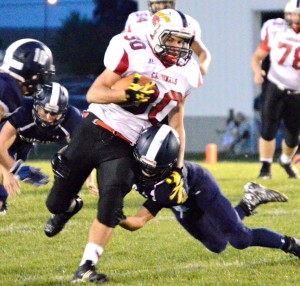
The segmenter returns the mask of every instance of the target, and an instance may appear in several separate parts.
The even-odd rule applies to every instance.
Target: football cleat
[[[245,184],[244,188],[245,196],[244,194],[242,201],[241,199],[240,205],[246,213],[246,217],[254,214],[254,212],[255,208],[262,204],[265,204],[271,202],[286,202],[289,200],[288,199],[285,195],[273,190],[268,189],[261,185],[256,183],[250,182],[249,182]]]
[[[0,208],[0,216],[2,216],[6,215],[8,211],[7,202],[2,202],[2,206]]]
[[[92,282],[96,284],[101,283],[107,282],[109,281],[108,277],[104,274],[100,274],[96,272],[96,269],[94,264],[89,260],[87,260],[83,265],[79,266],[79,267],[74,275],[73,279],[72,280],[73,283],[88,282]]]
[[[292,237],[285,236],[285,240],[286,240],[285,244],[282,249],[284,251],[287,253],[290,253],[300,258],[300,240]]]
[[[278,161],[280,166],[285,170],[289,177],[290,178],[294,179],[298,179],[299,178],[297,169],[291,164],[293,163],[288,163],[286,164],[282,163],[281,158],[280,160],[280,157]]]
[[[83,203],[82,199],[78,196],[76,198],[75,197],[76,205],[73,211],[71,212],[67,212],[55,215],[52,215],[48,220],[45,226],[44,230],[45,234],[49,237],[52,237],[59,233],[64,227],[64,226],[70,219],[73,216],[80,211],[83,205]]]
[[[266,180],[271,179],[272,179],[271,166],[271,164],[267,162],[263,162],[262,166],[260,170],[260,172],[257,178]]]

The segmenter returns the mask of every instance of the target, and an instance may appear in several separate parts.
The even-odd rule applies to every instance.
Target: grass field
[[[105,285],[212,285],[230,286],[235,285],[279,285],[300,285],[299,259],[278,250],[258,248],[251,248],[241,251],[234,249],[230,246],[221,254],[215,254],[207,250],[197,241],[188,235],[175,220],[170,210],[164,210],[144,228],[135,232],[129,232],[118,227],[111,241],[98,264],[98,271],[107,274],[111,281]],[[70,221],[61,234],[49,239],[44,235],[43,228],[49,214],[45,206],[45,200],[52,182],[47,185],[37,188],[22,184],[22,193],[19,197],[9,200],[9,214],[0,218],[0,286],[23,285],[72,285],[70,281],[80,261],[87,239],[89,227],[95,216],[97,199],[84,188],[81,193],[85,204],[83,209]],[[273,171],[275,179],[268,181],[255,181],[287,194],[290,202],[281,204],[270,204],[259,207],[257,215],[245,219],[245,224],[250,227],[266,227],[291,236],[300,237],[300,180],[288,180],[281,168],[274,163]],[[248,181],[255,180],[259,169],[259,163],[236,163],[222,162],[208,167],[216,177],[223,191],[235,206],[243,195],[243,185]],[[126,199],[125,214],[134,214],[144,199],[132,191]],[[45,161],[33,161],[31,165],[38,166],[52,177],[49,163]]]

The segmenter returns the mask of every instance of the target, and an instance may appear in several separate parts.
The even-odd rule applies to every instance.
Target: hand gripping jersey
[[[91,104],[87,110],[90,111],[112,128],[121,134],[134,144],[137,140],[141,130],[162,121],[177,105],[181,101],[190,94],[193,88],[199,87],[202,83],[201,75],[196,61],[192,59],[183,67],[173,66],[166,68],[152,51],[147,41],[141,39],[132,33],[123,33],[114,37],[111,41],[105,54],[104,63],[106,68],[124,77],[137,72],[144,76],[152,79],[157,83],[158,92],[153,93],[149,102],[131,106],[112,104]]]
[[[127,32],[131,32],[137,35],[142,39],[145,39],[146,37],[145,35],[148,28],[148,22],[151,20],[152,16],[149,10],[144,10],[146,11],[139,11],[131,13],[128,17],[125,26],[124,31]],[[201,29],[199,24],[195,19],[188,15],[185,15],[190,26],[190,28],[194,35],[196,41],[200,41],[201,39]]]
[[[279,87],[281,89],[285,89],[300,90],[300,34],[295,32],[290,26],[288,26],[285,20],[278,18],[276,19],[268,20],[263,26],[261,30],[261,37],[262,41],[260,47],[264,50],[270,53],[270,60],[271,64],[268,73],[268,79]]]

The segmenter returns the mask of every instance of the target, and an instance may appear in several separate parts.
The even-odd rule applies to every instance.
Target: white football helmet
[[[289,0],[285,7],[284,12],[287,13],[300,13],[300,1],[298,0]]]
[[[300,2],[297,0],[289,0],[286,5],[284,9],[284,16],[286,21],[289,26],[292,26],[294,24],[298,26],[300,25],[300,23],[298,22],[293,22],[291,18],[292,18],[291,13],[300,13]]]
[[[186,16],[181,12],[177,10],[171,9],[165,9],[159,11],[153,15],[148,27],[148,31],[146,35],[151,47],[153,51],[160,59],[166,66],[170,66],[174,65],[183,66],[187,64],[191,57],[192,53],[191,45],[193,41],[194,37],[190,27],[190,24],[187,20]],[[171,45],[167,45],[166,42],[173,38],[178,38],[183,41],[181,47]]]
[[[175,0],[148,0],[148,8],[151,13],[154,14],[160,10],[165,9],[171,8],[175,10],[176,2]],[[163,4],[163,7],[158,5],[159,4]]]

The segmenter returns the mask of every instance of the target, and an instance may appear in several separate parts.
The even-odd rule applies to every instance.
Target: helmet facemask
[[[154,51],[161,59],[165,64],[170,65],[174,65],[183,66],[187,64],[191,57],[192,53],[191,45],[194,37],[187,33],[169,30],[164,30],[158,38],[160,44],[155,47]],[[182,47],[177,47],[165,44],[171,39],[175,37],[182,39],[183,43]]]
[[[286,5],[284,10],[284,14],[285,20],[288,25],[294,29],[299,30],[300,28],[300,21],[298,17],[297,16],[298,20],[296,21],[293,20],[293,14],[300,14],[300,3],[298,3],[298,0],[290,0]]]
[[[66,89],[62,86],[57,83],[51,83],[53,84],[46,85],[34,95],[35,101],[34,99],[33,117],[35,122],[38,127],[50,129],[56,129],[60,123],[61,124],[64,119],[68,109],[68,93]],[[48,113],[51,116],[56,116],[55,120],[51,122],[43,119],[42,114],[44,118]]]

